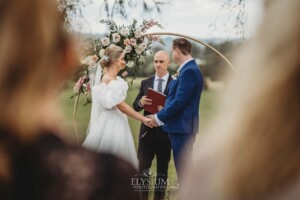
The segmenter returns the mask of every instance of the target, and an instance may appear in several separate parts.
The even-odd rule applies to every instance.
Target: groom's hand
[[[158,126],[157,121],[156,123],[154,115],[150,115],[151,120],[150,123],[151,126],[156,127]]]
[[[149,128],[153,128],[154,127],[150,124],[151,120],[147,115],[146,117],[144,117],[143,121],[142,119],[143,124],[149,127]]]

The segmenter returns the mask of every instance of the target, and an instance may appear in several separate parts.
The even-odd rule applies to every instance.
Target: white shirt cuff
[[[155,120],[159,126],[161,126],[165,124],[161,121],[159,119],[155,113],[154,118],[155,116]]]
[[[138,105],[143,108],[144,107],[140,102],[139,100]]]

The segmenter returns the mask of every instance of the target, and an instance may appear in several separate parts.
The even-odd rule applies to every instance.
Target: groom
[[[171,142],[176,170],[179,182],[182,180],[182,176],[181,163],[190,164],[192,163],[192,147],[195,140],[195,136],[198,131],[199,123],[199,106],[203,83],[203,78],[200,70],[194,59],[192,58],[191,53],[192,46],[190,42],[182,37],[177,39],[173,40],[172,51],[172,55],[174,62],[180,66],[173,78],[174,79],[170,84],[165,106],[161,111],[151,117],[151,126],[163,126],[163,130],[167,132]]]

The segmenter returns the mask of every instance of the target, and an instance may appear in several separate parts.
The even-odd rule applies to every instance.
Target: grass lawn
[[[220,90],[211,90],[207,91],[203,91],[201,99],[200,108],[200,133],[208,127],[210,120],[213,115],[216,102],[220,96],[221,93]],[[63,113],[66,119],[67,136],[74,140],[76,140],[74,132],[73,123],[73,117],[74,99],[69,99],[73,91],[73,83],[69,83],[66,88],[62,93],[60,97],[60,101],[62,108]],[[77,111],[76,120],[80,143],[82,143],[86,136],[86,130],[88,125],[90,114],[91,105],[83,106],[84,102],[84,97],[82,96],[79,102]],[[136,79],[133,85],[129,88],[127,97],[126,101],[131,107],[133,102],[137,95],[140,84],[141,79]],[[137,147],[140,122],[130,118],[129,121],[135,143],[136,147]],[[172,158],[169,165],[169,185],[172,186],[177,178],[174,163]],[[152,171],[156,172],[156,159],[153,160],[152,167]],[[197,145],[200,137],[198,136],[194,145]],[[151,197],[154,194],[150,194]]]

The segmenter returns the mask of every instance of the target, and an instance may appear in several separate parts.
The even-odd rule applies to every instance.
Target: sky
[[[114,21],[120,25],[125,24],[129,24],[134,17],[141,23],[143,19],[149,20],[152,19],[159,21],[163,28],[164,29],[152,29],[148,32],[171,32],[178,33],[198,38],[208,39],[211,38],[225,38],[225,39],[238,37],[232,27],[233,26],[231,22],[233,14],[230,14],[228,10],[224,9],[220,9],[224,0],[170,0],[169,4],[163,6],[160,14],[155,13],[151,15],[146,14],[141,11],[141,9],[131,9],[127,21],[122,17],[115,15]],[[84,7],[82,7],[82,11],[83,19],[76,19],[76,22],[79,22],[80,26],[74,26],[74,29],[87,33],[94,34],[105,33],[106,27],[98,22],[101,19],[105,19],[106,16],[104,12],[100,13],[101,7],[99,1],[87,0],[82,0],[90,2]],[[246,37],[248,37],[255,33],[256,27],[258,26],[263,14],[262,4],[262,0],[248,0],[246,6],[247,21],[246,32]],[[215,21],[216,30],[209,26]]]

